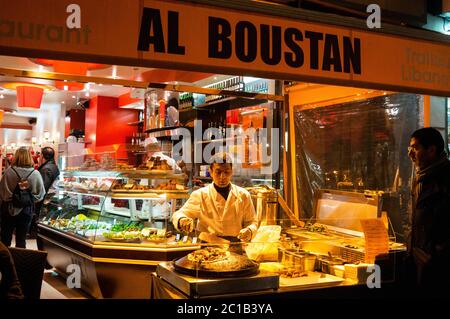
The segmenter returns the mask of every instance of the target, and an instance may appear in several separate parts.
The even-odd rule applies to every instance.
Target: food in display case
[[[112,192],[143,192],[166,191],[187,192],[186,187],[175,180],[172,179],[167,182],[163,182],[156,185],[155,186],[151,185],[143,185],[131,179],[129,179],[126,183],[121,180],[117,180],[112,186]]]
[[[65,233],[80,236],[84,239],[95,242],[115,242],[163,245],[176,240],[171,231],[173,227],[169,220],[172,213],[181,206],[186,198],[188,190],[184,184],[184,175],[177,175],[170,171],[154,173],[150,171],[129,170],[125,171],[102,170],[96,171],[88,170],[68,171],[61,171],[60,179],[57,183],[57,191],[45,206],[42,212],[46,212],[40,220],[41,224]]]
[[[152,156],[150,159],[138,166],[138,169],[148,170],[157,171],[172,171],[173,167],[167,163],[167,160],[163,159],[159,156]]]

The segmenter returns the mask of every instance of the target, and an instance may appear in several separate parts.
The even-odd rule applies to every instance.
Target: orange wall
[[[95,147],[96,136],[97,126],[97,111],[98,97],[93,97],[89,102],[89,107],[86,111],[85,116],[85,140],[87,144],[86,147],[92,148],[94,151]]]
[[[89,107],[86,111],[86,120],[85,125],[86,135],[86,140],[93,143],[86,146],[90,148],[95,152],[96,151],[104,150],[106,146],[111,146],[114,144],[125,144],[126,137],[135,134],[137,131],[137,127],[128,125],[129,122],[134,122],[138,120],[138,114],[137,110],[121,109],[118,106],[118,98],[112,97],[97,96],[91,99]],[[124,157],[125,153],[121,151],[126,149],[122,146],[119,148],[122,154],[118,154],[119,157]]]

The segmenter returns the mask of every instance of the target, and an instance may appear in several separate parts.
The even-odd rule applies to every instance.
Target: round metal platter
[[[259,264],[251,260],[244,256],[232,253],[227,259],[230,259],[234,265],[239,264],[239,267],[226,267],[224,260],[215,262],[201,263],[196,263],[188,260],[187,256],[182,257],[173,261],[174,271],[194,277],[209,278],[216,278],[239,277],[249,276],[257,274],[259,270]],[[220,270],[210,268],[214,263],[220,263],[220,267],[212,267],[213,268],[220,268]]]

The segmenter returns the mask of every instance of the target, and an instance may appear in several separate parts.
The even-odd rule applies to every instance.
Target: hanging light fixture
[[[43,65],[48,66],[52,66],[54,72],[67,74],[72,75],[80,75],[85,76],[88,70],[107,68],[109,65],[90,63],[77,62],[57,60],[41,59],[31,59],[32,62]],[[84,84],[79,82],[59,81],[55,81],[55,87],[61,90],[76,91],[80,91],[84,89]]]
[[[19,86],[15,89],[17,90],[17,99],[18,107],[27,107],[39,109],[41,104],[44,90],[42,88],[30,86]]]

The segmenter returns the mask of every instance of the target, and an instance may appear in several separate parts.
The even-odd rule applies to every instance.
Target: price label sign
[[[360,221],[364,233],[365,241],[365,262],[373,264],[377,255],[383,254],[387,254],[389,250],[389,243],[388,232],[386,227],[382,219],[361,219]]]

